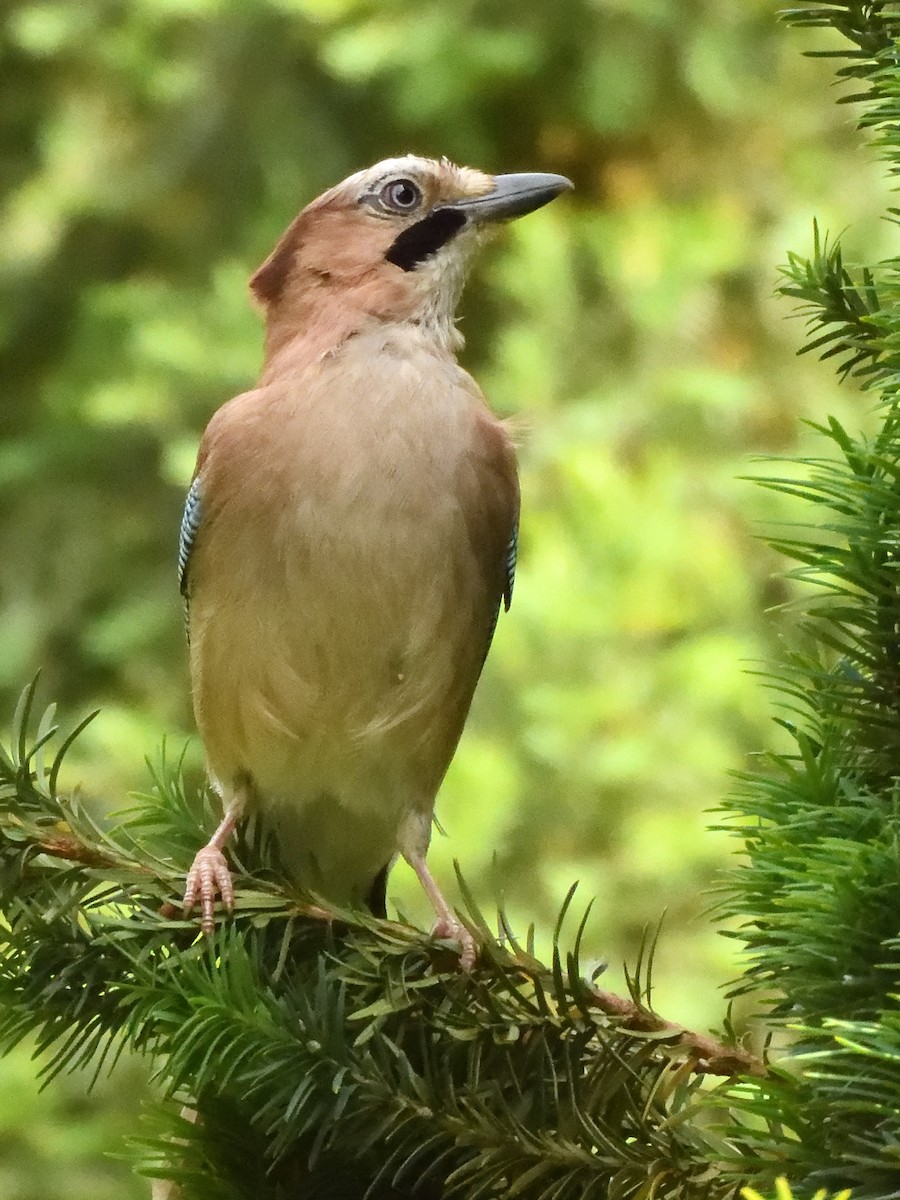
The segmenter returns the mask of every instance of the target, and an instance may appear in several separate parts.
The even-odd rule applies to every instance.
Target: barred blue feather
[[[178,571],[180,591],[184,600],[185,626],[189,638],[188,624],[189,610],[189,566],[192,548],[202,520],[202,507],[200,479],[198,475],[193,481],[186,498],[179,532]]]
[[[506,560],[506,585],[503,596],[505,611],[509,611],[512,599],[517,559],[519,524],[518,519],[515,524],[507,547]]]
[[[507,546],[505,566],[505,575],[506,579],[502,597],[502,603],[504,611],[509,611],[512,597],[517,560],[519,523],[517,519]],[[485,660],[490,649],[499,618],[500,608],[499,601],[489,630],[485,652]]]

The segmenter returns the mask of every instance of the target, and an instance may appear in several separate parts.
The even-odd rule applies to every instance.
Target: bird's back
[[[517,518],[518,494],[513,451],[505,427],[489,413],[477,388],[446,350],[437,349],[411,323],[361,331],[324,358],[296,362],[261,387],[232,401],[210,423],[201,451],[200,472],[211,503],[191,558],[191,660],[195,708],[212,775],[228,788],[244,777],[277,827],[287,861],[310,862],[309,880],[337,898],[359,896],[398,849],[398,828],[411,810],[428,814],[461,732],[506,584],[506,550]]]

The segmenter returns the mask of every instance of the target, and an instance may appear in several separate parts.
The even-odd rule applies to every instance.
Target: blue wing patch
[[[509,611],[512,599],[517,559],[519,524],[517,519],[507,547],[505,567],[506,571],[506,584],[503,595],[504,610]]]
[[[180,592],[187,602],[189,591],[188,569],[193,545],[201,523],[202,511],[200,479],[198,475],[193,481],[187,495],[180,527],[178,557],[178,569]]]
[[[502,602],[504,611],[508,611],[511,604],[517,558],[518,544],[518,521],[517,519],[507,546],[505,561],[505,583],[502,595]],[[485,653],[486,658],[490,648],[499,618],[500,608],[499,600],[490,626]]]

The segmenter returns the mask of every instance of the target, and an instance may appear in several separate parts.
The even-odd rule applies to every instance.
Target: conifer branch
[[[53,741],[49,716],[33,732],[34,684],[18,708],[10,747],[0,755],[0,898],[8,927],[0,959],[0,1049],[35,1035],[49,1076],[87,1061],[113,1062],[126,1045],[150,1056],[169,1094],[192,1102],[202,1118],[195,1124],[169,1120],[144,1150],[147,1173],[188,1183],[186,1195],[279,1196],[278,1188],[312,1187],[340,1177],[351,1194],[484,1196],[487,1179],[522,1196],[574,1200],[618,1178],[621,1187],[664,1186],[665,1196],[726,1196],[733,1185],[709,1173],[719,1147],[702,1126],[703,1074],[759,1074],[765,1067],[742,1048],[663,1020],[649,1005],[649,952],[642,955],[627,999],[599,989],[579,969],[581,921],[573,950],[561,949],[561,928],[575,891],[566,898],[549,967],[513,937],[501,913],[497,937],[470,900],[466,915],[484,948],[472,976],[461,975],[455,950],[408,926],[353,911],[325,912],[314,897],[298,894],[280,879],[273,847],[252,829],[236,847],[242,871],[234,920],[224,923],[211,942],[198,935],[196,922],[172,915],[184,872],[212,819],[209,797],[187,795],[178,762],[160,761],[151,795],[109,829],[99,827],[76,797],[51,791],[43,758]],[[229,1163],[222,1123],[238,1138],[254,1150],[239,1163]],[[339,1146],[361,1146],[349,1183]]]
[[[879,394],[883,423],[873,438],[855,437],[833,419],[818,426],[832,456],[805,460],[766,482],[808,504],[809,523],[774,543],[796,561],[795,578],[814,588],[803,636],[776,676],[790,746],[740,778],[725,815],[747,853],[725,882],[722,905],[747,949],[748,970],[734,990],[766,997],[772,1017],[794,1040],[773,1067],[726,1040],[686,1030],[654,1013],[643,954],[624,998],[603,990],[579,968],[580,925],[572,951],[562,947],[562,912],[548,966],[515,940],[500,913],[497,937],[471,901],[465,914],[484,945],[476,971],[461,977],[454,950],[407,926],[352,912],[331,913],[284,882],[273,847],[251,829],[237,844],[241,886],[236,914],[207,942],[175,907],[185,869],[215,820],[208,797],[186,795],[179,766],[162,759],[144,805],[105,829],[57,781],[72,734],[60,743],[51,710],[36,720],[34,687],[25,690],[14,719],[11,746],[0,752],[0,1050],[34,1036],[48,1077],[84,1063],[103,1070],[127,1047],[150,1057],[169,1100],[152,1113],[141,1141],[145,1173],[178,1182],[186,1200],[281,1200],[282,1196],[517,1200],[731,1200],[748,1179],[768,1195],[777,1176],[791,1178],[796,1196],[853,1186],[853,1200],[894,1200],[900,1139],[898,918],[900,894],[900,304],[897,260],[855,269],[815,226],[810,256],[789,255],[783,290],[812,323],[808,347]],[[900,165],[900,6],[888,0],[804,4],[785,15],[800,28],[834,28],[848,44],[816,55],[836,58],[875,144],[895,173]],[[718,1071],[725,1080],[711,1089],[704,1076]],[[188,1101],[199,1119],[180,1114]]]
[[[696,1072],[728,1077],[741,1076],[765,1076],[769,1070],[764,1061],[738,1044],[726,1042],[711,1036],[694,1032],[661,1017],[632,998],[624,998],[610,992],[594,989],[594,1002],[602,1012],[621,1021],[621,1027],[632,1032],[658,1034],[674,1047],[687,1053],[687,1061]]]
[[[810,595],[802,633],[805,644],[795,647],[771,680],[785,702],[782,724],[793,745],[740,777],[738,790],[722,809],[746,851],[748,861],[728,874],[722,910],[738,924],[750,965],[734,992],[768,995],[772,1019],[789,1027],[795,1042],[766,1078],[724,1083],[714,1097],[725,1113],[742,1112],[750,1123],[733,1131],[734,1166],[754,1155],[762,1189],[779,1173],[806,1190],[850,1188],[855,1200],[888,1200],[896,1195],[900,1119],[897,927],[900,898],[897,847],[900,841],[900,299],[896,260],[861,268],[845,267],[838,243],[821,239],[815,226],[811,257],[789,256],[782,293],[800,304],[812,327],[807,349],[837,360],[840,375],[852,374],[879,397],[880,428],[870,437],[850,434],[834,417],[815,426],[831,455],[798,460],[763,484],[804,500],[808,521],[773,543],[798,564],[792,573]],[[833,27],[849,42],[843,49],[815,53],[842,61],[837,77],[860,85],[842,100],[864,104],[859,120],[895,173],[900,162],[900,6],[881,0],[817,4],[788,11],[787,19],[805,28]]]

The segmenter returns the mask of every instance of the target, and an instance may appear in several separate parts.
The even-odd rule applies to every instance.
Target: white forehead
[[[386,159],[350,176],[339,186],[354,189],[362,189],[372,187],[391,178],[407,174],[419,178],[423,176],[436,174],[442,166],[436,160],[421,158],[410,154],[402,156]]]
[[[342,201],[357,200],[368,194],[378,192],[382,186],[392,180],[408,177],[418,183],[431,203],[443,198],[483,195],[490,190],[493,183],[492,178],[480,171],[455,165],[445,158],[438,160],[408,154],[386,159],[350,176],[312,203],[316,205],[336,199]]]

